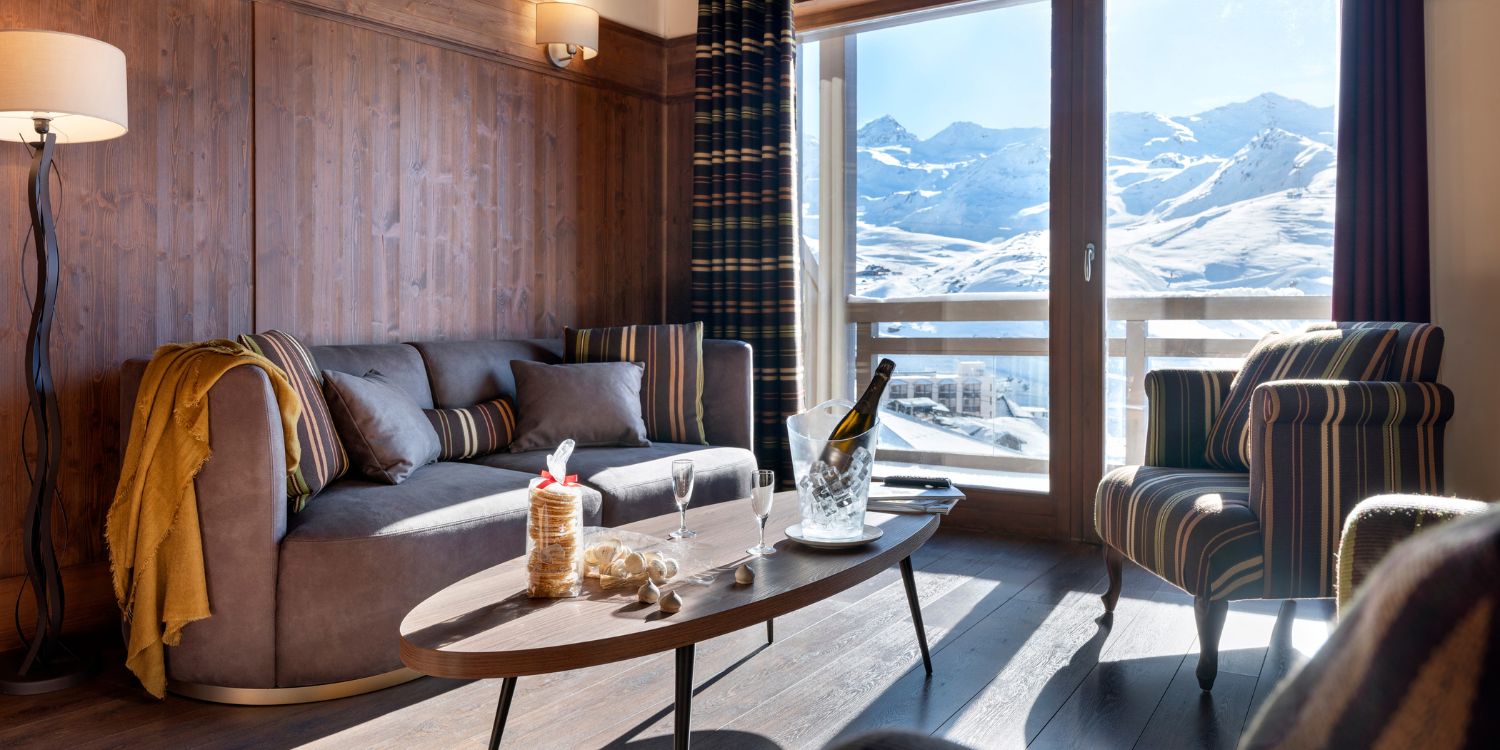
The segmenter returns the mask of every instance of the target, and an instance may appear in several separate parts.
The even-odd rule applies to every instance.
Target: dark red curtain
[[[1337,195],[1334,240],[1333,312],[1335,321],[1430,321],[1429,282],[1429,239],[1423,0],[1344,0],[1342,7],[1341,73],[1338,136]]]

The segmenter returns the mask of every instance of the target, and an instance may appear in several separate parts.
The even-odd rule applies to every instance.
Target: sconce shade
[[[87,37],[54,31],[0,30],[0,141],[36,141],[33,118],[47,118],[60,143],[81,143],[116,138],[128,132],[126,68],[125,53],[110,44]]]
[[[541,2],[536,5],[536,44],[574,45],[581,48],[583,59],[592,59],[598,55],[599,15],[594,9],[579,4],[560,2]]]

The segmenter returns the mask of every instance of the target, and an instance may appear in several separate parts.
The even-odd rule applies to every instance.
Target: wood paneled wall
[[[569,81],[478,56],[307,14],[285,6],[259,4],[255,10],[256,325],[298,331],[321,343],[555,335],[565,326],[648,320],[660,316],[662,99]]]
[[[129,68],[131,132],[117,141],[59,148],[62,273],[53,348],[65,435],[57,540],[62,564],[103,573],[103,520],[118,474],[118,367],[127,358],[148,356],[157,345],[280,326],[319,344],[450,338],[557,335],[563,326],[655,321],[664,317],[668,182],[665,42],[604,21],[600,57],[565,71],[554,70],[531,40],[532,0],[149,0],[8,0],[0,5],[0,28],[51,28],[97,37],[122,48]],[[22,367],[31,262],[17,258],[27,229],[24,182],[30,155],[17,143],[0,147],[0,460],[0,591],[13,592],[21,564],[20,529],[28,483],[19,443],[26,401]],[[13,643],[9,627],[0,627],[0,650]]]

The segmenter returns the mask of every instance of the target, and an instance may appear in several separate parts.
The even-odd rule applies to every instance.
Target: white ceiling
[[[621,24],[665,38],[692,35],[696,32],[697,0],[572,0],[598,10],[601,16]]]

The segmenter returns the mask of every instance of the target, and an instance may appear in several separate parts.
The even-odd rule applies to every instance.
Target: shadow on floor
[[[766,737],[754,733],[731,730],[691,731],[691,745],[696,748],[734,748],[738,750],[780,750],[781,746]],[[633,750],[670,750],[674,747],[672,735],[662,735],[618,744],[612,743],[606,747]]]
[[[1159,655],[1100,660],[1110,639],[1127,637],[1127,627],[1154,627],[1157,623],[1122,623],[1102,616],[1092,620],[1092,634],[1078,640],[1065,663],[1048,662],[1033,649],[1027,662],[1051,670],[1042,686],[993,686],[992,682],[1038,634],[1047,637],[1044,626],[1027,633],[1016,634],[1028,624],[1023,612],[1011,612],[1009,626],[992,621],[980,627],[953,653],[943,653],[971,627],[996,611],[977,606],[933,643],[935,674],[927,679],[917,663],[892,682],[836,735],[839,740],[873,729],[896,727],[940,735],[962,716],[968,702],[991,689],[981,711],[996,717],[1013,713],[1017,740],[1036,747],[1145,748],[1175,746],[1234,748],[1263,699],[1295,664],[1306,659],[1292,647],[1292,622],[1298,618],[1296,602],[1237,602],[1236,611],[1262,609],[1277,612],[1266,646],[1221,651],[1219,675],[1211,693],[1200,690],[1195,674],[1198,658],[1196,639],[1186,649],[1167,648]],[[1178,606],[1191,623],[1190,601],[1172,590],[1145,597]],[[1088,610],[1100,608],[1093,591],[1085,588],[1072,606]],[[1129,635],[1140,649],[1143,632]],[[1324,619],[1320,612],[1308,612],[1310,619]],[[973,723],[965,735],[973,742]]]

